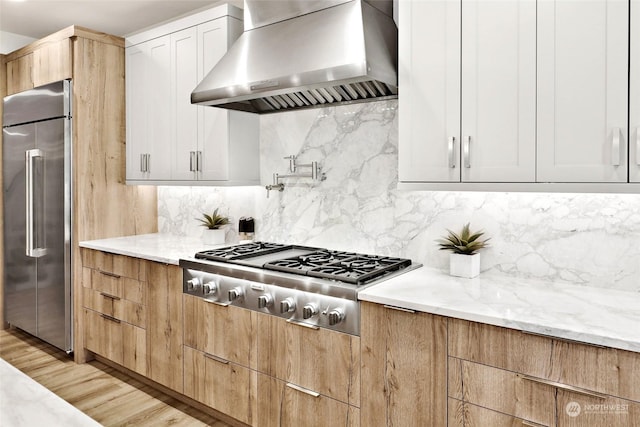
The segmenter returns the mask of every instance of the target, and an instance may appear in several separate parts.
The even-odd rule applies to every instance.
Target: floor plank
[[[0,330],[0,357],[5,360],[97,421],[105,426],[200,426],[229,427],[229,425],[212,417],[97,361],[79,365],[60,351],[37,339],[17,329]]]

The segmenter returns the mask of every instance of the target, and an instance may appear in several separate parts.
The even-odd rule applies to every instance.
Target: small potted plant
[[[220,209],[216,208],[211,215],[203,213],[203,218],[198,218],[196,219],[202,223],[201,225],[207,228],[203,235],[203,239],[204,243],[213,245],[224,244],[225,242],[225,230],[221,228],[229,223],[229,218],[218,213]]]
[[[485,233],[481,232],[471,232],[469,222],[462,229],[461,233],[458,234],[447,229],[449,234],[441,239],[437,240],[441,250],[451,251],[450,258],[450,275],[459,277],[472,278],[478,276],[480,271],[480,255],[477,251],[488,246],[487,241],[490,239],[481,240],[480,238]]]

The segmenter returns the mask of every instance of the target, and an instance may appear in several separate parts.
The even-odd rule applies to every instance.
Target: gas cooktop
[[[331,250],[327,249],[294,245],[260,242],[238,245],[222,248],[202,251],[195,254],[196,259],[243,265],[299,275],[331,280],[359,286],[397,271],[412,266],[411,259],[396,258]]]

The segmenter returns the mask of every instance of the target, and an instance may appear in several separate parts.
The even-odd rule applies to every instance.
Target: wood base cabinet
[[[213,355],[193,349],[185,344],[184,349],[184,395],[207,405],[216,410],[233,417],[251,426],[257,426],[257,372]]]
[[[360,427],[359,409],[291,383],[288,383],[266,375],[258,374],[258,410],[260,415],[257,425],[259,427],[320,427],[333,426]]]
[[[445,426],[447,422],[447,318],[424,313],[416,313],[405,310],[398,310],[375,304],[363,302],[361,312],[362,403],[361,408],[361,424],[368,427],[381,426]]]

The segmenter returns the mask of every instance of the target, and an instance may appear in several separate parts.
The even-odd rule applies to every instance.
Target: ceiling
[[[71,25],[78,25],[94,30],[120,36],[126,35],[167,20],[200,9],[227,2],[242,6],[242,0],[223,1],[207,0],[176,0],[172,1],[162,0],[110,0],[105,1],[91,0],[69,0],[65,1],[51,0],[0,0],[0,31],[12,33],[30,37],[37,39],[55,32]]]

